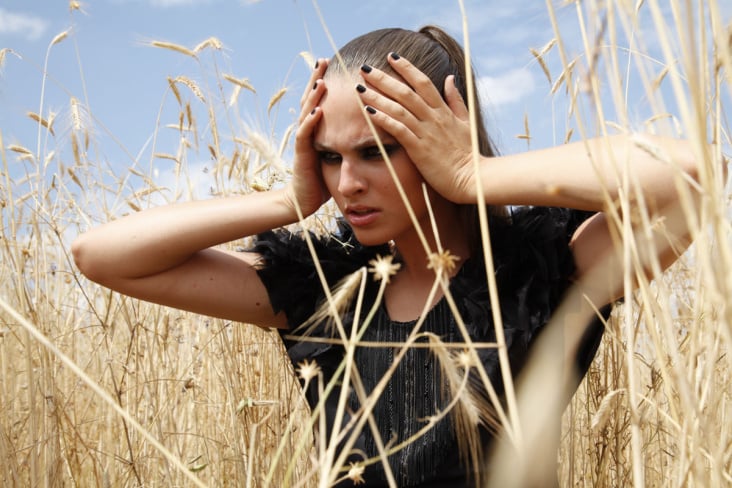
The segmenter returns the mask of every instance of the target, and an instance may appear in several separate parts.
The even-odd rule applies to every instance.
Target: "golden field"
[[[276,332],[191,314],[130,299],[90,283],[76,270],[70,252],[71,239],[91,226],[149,206],[190,199],[193,180],[188,164],[203,155],[211,160],[212,197],[264,190],[284,182],[293,127],[278,138],[263,133],[230,131],[229,119],[239,117],[238,94],[254,89],[247,80],[218,72],[206,72],[207,84],[200,83],[201,73],[171,76],[159,126],[176,135],[176,144],[155,146],[152,157],[173,167],[174,181],[163,188],[146,164],[120,165],[101,160],[92,135],[98,128],[80,93],[70,93],[66,113],[28,112],[39,128],[39,139],[20,144],[0,140],[0,204],[3,224],[0,239],[0,475],[3,486],[324,486],[323,457],[312,448],[311,415],[300,394],[299,384]],[[566,101],[573,128],[563,139],[578,140],[595,135],[640,129],[689,138],[704,164],[692,194],[681,200],[678,218],[686,219],[695,242],[673,267],[664,272],[654,268],[648,281],[636,273],[649,234],[663,232],[664,224],[646,211],[630,180],[617,209],[634,209],[635,235],[620,210],[616,215],[619,245],[625,250],[628,281],[638,280],[641,285],[616,307],[595,362],[563,416],[559,460],[561,486],[732,486],[732,244],[730,232],[730,194],[723,151],[730,149],[729,117],[732,94],[732,23],[719,17],[717,1],[670,1],[676,14],[671,24],[659,14],[657,1],[568,2],[560,8],[576,10],[586,49],[578,56],[567,55],[560,30],[543,46],[528,46],[546,77],[548,94]],[[642,80],[653,117],[636,121],[623,101],[627,71]],[[154,41],[149,46],[196,60],[220,55],[222,45],[214,36],[193,47]],[[630,47],[618,43],[634,32],[634,18],[641,11],[653,20],[653,29],[639,33]],[[662,59],[624,58],[627,48],[641,53],[651,38],[661,46]],[[528,485],[512,464],[504,484]],[[51,41],[48,53],[74,35],[67,31]],[[268,101],[268,113],[282,101],[283,91]],[[561,73],[547,67],[549,57],[561,61]],[[13,52],[0,46],[0,67]],[[61,131],[56,120],[70,119],[70,129]],[[547,14],[551,20],[557,12],[549,3]],[[320,224],[311,220],[302,225],[316,229]],[[539,454],[526,445],[528,459]],[[532,138],[528,121],[523,139]]]

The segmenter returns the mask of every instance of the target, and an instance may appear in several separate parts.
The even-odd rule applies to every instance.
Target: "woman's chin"
[[[353,228],[354,235],[359,243],[364,246],[379,246],[388,243],[390,239],[382,235],[378,235],[372,232],[364,232]]]

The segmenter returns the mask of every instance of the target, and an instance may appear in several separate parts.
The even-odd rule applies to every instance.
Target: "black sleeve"
[[[514,308],[504,310],[505,314],[515,313],[516,317],[506,317],[509,322],[528,324],[529,330],[523,337],[527,342],[519,341],[514,345],[517,356],[523,357],[538,334],[549,321],[574,281],[576,268],[573,254],[569,246],[572,237],[581,224],[595,213],[570,209],[545,207],[532,207],[515,210],[509,229],[499,234],[505,237],[495,244],[497,267],[496,276],[500,289],[504,290],[501,300],[501,304],[515,304]],[[609,305],[602,304],[600,317],[594,317],[587,326],[576,359],[576,366],[580,377],[584,376],[592,361],[600,344],[604,329],[603,321],[607,319],[612,309]],[[522,359],[516,359],[520,364]]]
[[[536,330],[547,322],[562,299],[564,294],[573,281],[576,268],[573,255],[569,246],[570,241],[575,231],[592,213],[552,207],[527,207],[513,210],[510,221],[495,229],[492,243],[497,282],[505,300],[510,303],[513,296],[518,296],[518,311],[527,313],[531,316],[521,317],[521,321],[529,321],[532,330]]]
[[[287,317],[288,327],[294,328],[306,321],[315,311],[319,303],[324,299],[325,295],[311,252],[302,233],[294,233],[283,229],[259,234],[256,238],[252,251],[260,255],[257,272],[268,293],[275,314],[283,310]],[[379,247],[365,247],[358,244],[349,228],[341,226],[339,234],[320,236],[310,233],[310,238],[329,289],[336,285],[342,278],[363,266],[379,252],[385,252]]]
[[[311,255],[308,250],[305,240],[301,236],[285,230],[264,232],[257,237],[252,251],[260,255],[257,270],[258,275],[267,290],[274,313],[285,312],[289,328],[293,328],[308,318],[313,312],[317,301],[322,291]]]
[[[581,211],[571,209],[536,207],[524,210],[514,217],[515,231],[527,240],[524,245],[518,246],[520,257],[524,262],[512,269],[524,270],[518,274],[523,284],[514,283],[514,290],[524,288],[530,304],[525,310],[531,310],[533,315],[530,319],[534,327],[541,329],[549,321],[575,279],[576,268],[573,254],[569,244],[575,232],[584,221],[593,216],[594,212]],[[575,358],[575,365],[580,378],[584,376],[591,364],[600,345],[604,330],[604,323],[608,318],[612,309],[611,304],[599,304],[600,315],[593,317],[587,325]]]

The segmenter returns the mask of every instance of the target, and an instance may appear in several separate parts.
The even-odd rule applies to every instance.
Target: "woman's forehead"
[[[325,80],[325,91],[318,105],[323,109],[326,116],[329,111],[335,108],[339,111],[346,109],[356,109],[359,105],[358,95],[356,89],[357,84],[364,83],[362,79],[354,77],[338,77]]]
[[[364,80],[343,77],[326,82],[326,92],[320,104],[323,114],[314,135],[314,144],[320,147],[345,150],[346,148],[353,149],[359,146],[373,144],[377,136],[375,136],[366,120],[366,115],[358,99],[356,84]],[[376,134],[382,139],[389,139],[389,135],[377,127]]]

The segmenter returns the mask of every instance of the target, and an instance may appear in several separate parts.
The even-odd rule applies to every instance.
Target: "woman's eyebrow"
[[[357,151],[370,148],[377,146],[377,138],[371,137],[367,137],[355,142],[349,149]],[[316,151],[331,152],[339,152],[323,142],[313,141],[313,147]],[[389,136],[383,136],[378,138],[384,146],[396,144],[396,140]]]
[[[313,143],[313,147],[316,151],[329,152],[333,152],[331,148],[324,144],[314,141]]]

